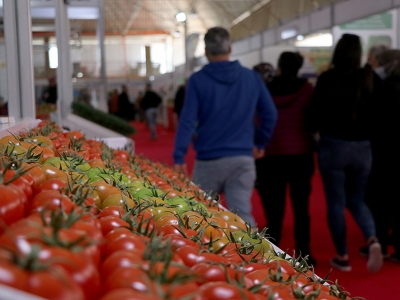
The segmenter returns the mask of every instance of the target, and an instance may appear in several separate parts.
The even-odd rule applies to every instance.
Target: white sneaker
[[[381,268],[383,264],[383,261],[384,257],[383,257],[381,245],[377,242],[374,242],[369,245],[367,268],[369,272],[374,273],[378,272]]]

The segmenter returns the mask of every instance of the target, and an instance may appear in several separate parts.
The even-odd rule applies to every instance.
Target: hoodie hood
[[[236,81],[237,79],[243,71],[243,69],[238,61],[231,61],[211,62],[202,68],[206,75],[212,78],[218,82],[224,84],[230,84]]]
[[[304,79],[296,79],[294,80],[286,80],[286,86],[285,84],[285,80],[279,80],[279,84],[277,84],[273,87],[270,90],[272,96],[275,104],[277,108],[282,108],[290,106],[296,103],[308,103],[311,99],[313,91],[313,87]],[[278,80],[274,80],[276,84]],[[268,85],[269,89],[271,87]]]

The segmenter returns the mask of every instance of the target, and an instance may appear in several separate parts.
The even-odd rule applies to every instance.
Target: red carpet
[[[359,256],[358,251],[359,247],[364,245],[364,240],[361,232],[350,215],[347,215],[347,237],[351,264],[354,269],[350,272],[344,272],[334,269],[329,277],[331,281],[336,281],[348,291],[352,297],[358,296],[370,300],[400,300],[400,265],[390,261],[386,261],[381,271],[376,274],[370,274],[366,269],[366,258]],[[323,278],[330,270],[329,260],[335,255],[334,247],[330,237],[326,219],[326,208],[323,189],[320,176],[316,171],[313,180],[313,188],[310,201],[311,227],[311,251],[317,260],[316,273]],[[154,161],[165,163],[172,166],[172,155],[175,131],[158,126],[158,141],[150,140],[150,133],[143,123],[133,123],[139,132],[132,137],[135,142],[135,154],[142,154]],[[294,248],[293,227],[293,217],[289,201],[287,204],[280,248],[284,250]],[[266,227],[266,221],[258,194],[254,190],[252,199],[253,213],[260,228]],[[186,160],[190,172],[193,169],[194,151],[190,149]]]

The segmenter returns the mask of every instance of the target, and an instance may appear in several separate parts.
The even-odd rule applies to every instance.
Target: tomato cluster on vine
[[[185,177],[165,165],[153,162],[140,155],[135,156],[122,149],[111,149],[99,140],[87,139],[80,131],[64,131],[54,122],[42,122],[35,129],[0,138],[0,278],[0,283],[48,299],[113,299],[191,299],[195,300],[242,299],[345,299],[350,297],[338,285],[316,276],[305,258],[279,253],[269,241],[266,229],[259,231],[234,213],[226,210],[220,205],[216,196],[207,194]]]

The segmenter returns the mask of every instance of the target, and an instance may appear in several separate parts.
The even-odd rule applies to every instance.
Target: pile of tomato
[[[207,194],[185,177],[162,164],[153,162],[141,156],[135,156],[122,149],[111,149],[100,141],[87,139],[78,131],[64,131],[57,124],[47,121],[39,124],[36,128],[0,139],[0,283],[48,299],[100,299],[104,300],[125,299],[135,300],[180,299],[206,300],[235,299],[349,299],[348,294],[337,285],[316,276],[306,259],[276,252],[266,235],[266,229],[259,232],[235,214],[222,208],[216,197]]]

